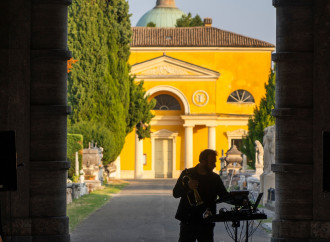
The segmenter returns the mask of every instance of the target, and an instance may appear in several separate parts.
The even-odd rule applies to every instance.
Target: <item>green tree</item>
[[[176,21],[176,27],[192,27],[203,26],[203,22],[199,15],[198,14],[194,17],[192,17],[192,15],[189,11],[188,15],[182,15],[182,17]]]
[[[150,111],[156,105],[156,101],[153,99],[149,102],[148,100],[149,96],[147,96],[143,87],[143,81],[136,83],[134,82],[135,77],[131,77],[131,83],[130,96],[131,100],[129,110],[129,114],[127,118],[127,127],[126,132],[127,134],[131,132],[135,127],[138,135],[139,139],[144,139],[142,138],[150,137],[150,126],[148,125],[154,116]]]
[[[83,136],[80,134],[70,134],[70,132],[67,136],[67,157],[71,164],[71,165],[68,172],[68,176],[71,177],[75,174],[75,165],[76,167],[75,160],[75,156],[76,152],[78,152],[79,168],[79,172],[82,166],[82,161],[83,141]]]
[[[149,22],[146,27],[156,27],[156,24],[153,22]]]
[[[76,123],[68,128],[68,132],[73,133],[80,133],[84,137],[83,142],[83,147],[88,148],[90,142],[97,143],[97,146],[104,148],[103,157],[103,164],[106,165],[117,158],[115,150],[120,150],[120,144],[115,140],[119,138],[116,133],[110,131],[106,126],[101,124],[102,123],[97,123],[89,121],[82,121],[77,123]]]
[[[115,160],[122,150],[127,133],[128,127],[135,126],[141,123],[146,124],[150,122],[149,113],[145,108],[151,107],[148,101],[144,96],[143,88],[138,88],[130,74],[130,67],[128,63],[130,52],[129,46],[132,34],[127,0],[96,0],[92,1],[74,0],[69,10],[69,27],[68,44],[73,54],[73,58],[78,60],[69,74],[68,81],[68,101],[74,110],[69,118],[68,125],[72,132],[84,134],[84,147],[88,147],[88,144],[92,139],[104,148],[103,164],[107,164]],[[132,114],[131,111],[132,101],[136,107]],[[131,89],[135,91],[133,96]],[[151,130],[145,129],[146,133]],[[141,115],[141,111],[146,116]]]
[[[266,94],[261,100],[259,106],[255,107],[253,117],[248,120],[248,134],[243,140],[242,152],[245,154],[250,162],[250,164],[254,169],[255,165],[255,139],[263,143],[264,129],[267,127],[275,124],[275,118],[271,114],[271,110],[275,108],[275,71],[271,70],[268,81],[265,85]]]

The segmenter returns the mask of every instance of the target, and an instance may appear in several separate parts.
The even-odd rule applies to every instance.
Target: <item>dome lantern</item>
[[[175,27],[176,23],[176,20],[182,17],[185,13],[176,7],[175,0],[157,0],[156,2],[156,6],[152,9],[150,10],[141,17],[135,26],[146,27],[148,23],[152,22],[157,25],[155,26],[158,27],[163,27],[167,28],[171,27]]]
[[[163,7],[172,8],[176,8],[175,1],[176,0],[157,0],[156,7],[156,8]]]

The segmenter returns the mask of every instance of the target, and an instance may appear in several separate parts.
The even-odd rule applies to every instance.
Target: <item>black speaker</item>
[[[330,192],[330,132],[328,131],[323,131],[323,191],[326,192]]]
[[[15,135],[15,131],[0,131],[0,191],[13,191],[17,190],[17,171],[16,152]]]

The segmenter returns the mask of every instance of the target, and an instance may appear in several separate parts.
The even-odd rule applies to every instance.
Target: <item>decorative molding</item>
[[[161,115],[157,115],[151,120],[150,125],[153,126],[164,126],[171,125],[169,126],[183,125],[183,121],[180,116],[169,116]]]
[[[191,127],[195,126],[196,125],[217,126],[225,125],[234,126],[244,126],[248,124],[248,120],[250,116],[251,115],[236,115],[234,114],[230,115],[230,114],[225,116],[213,115],[181,115],[181,117],[184,122],[184,126]]]
[[[203,90],[198,90],[193,94],[192,99],[193,103],[197,106],[201,107],[205,106],[208,102],[209,100],[209,96],[207,92]]]
[[[157,66],[155,69],[147,70],[143,73],[146,75],[181,75],[189,75],[189,72],[186,71],[182,69],[175,68],[172,66],[167,64],[164,64]]]
[[[247,130],[241,129],[237,129],[239,130],[230,131],[226,132],[228,138],[229,137],[242,137],[247,136],[248,132]]]
[[[246,136],[247,136],[248,133],[249,132],[243,129],[236,129],[238,130],[231,131],[227,131],[226,134],[228,138],[228,149],[232,148],[231,147],[231,143],[233,139],[241,139]]]
[[[54,58],[67,60],[71,58],[72,56],[72,52],[67,50],[59,49],[44,49],[46,50],[40,49],[32,49],[31,52],[31,56],[32,60],[37,59],[43,58],[48,59],[52,59]]]
[[[277,8],[278,7],[296,6],[304,6],[309,7],[313,5],[313,1],[309,0],[289,0],[291,1],[285,0],[273,0],[272,3],[273,6]]]
[[[146,96],[150,96],[158,92],[165,91],[167,91],[176,95],[181,101],[183,103],[184,109],[185,114],[189,114],[190,112],[190,108],[189,103],[185,95],[178,89],[174,87],[167,85],[158,85],[160,86],[156,86],[146,91]]]
[[[184,126],[187,127],[193,127],[196,125],[203,125],[216,127],[218,125],[217,120],[218,117],[215,115],[182,115],[181,117],[184,121]]]
[[[72,0],[32,0],[32,3],[35,4],[42,5],[55,4],[59,4],[68,6],[72,4]]]
[[[175,82],[202,82],[214,82],[214,83],[218,80],[214,79],[210,79],[196,78],[180,78],[178,79],[172,78],[175,79]],[[145,83],[155,82],[159,83],[160,82],[169,82],[169,79],[167,79],[164,77],[162,78],[158,78],[160,79],[154,78],[156,79],[150,79],[136,78],[135,81],[138,82],[142,80],[144,80]]]
[[[69,169],[71,165],[70,161],[30,161],[30,166],[32,170],[49,170],[53,171],[58,170],[67,170]]]
[[[309,174],[313,169],[313,165],[309,164],[296,164],[298,163],[292,164],[286,163],[283,163],[279,164],[272,164],[271,167],[271,171],[273,171],[275,173],[279,173],[296,174]]]
[[[217,72],[200,66],[177,59],[164,55],[162,56],[139,63],[133,65],[131,71],[132,74],[136,75],[138,79],[184,79],[213,79],[215,80],[219,78],[220,74]]]
[[[276,62],[285,61],[290,61],[301,60],[312,59],[313,57],[313,53],[311,52],[278,52],[272,54],[272,61]]]
[[[313,109],[311,108],[275,108],[277,109],[273,109],[271,113],[272,115],[273,116],[277,118],[286,117],[290,117],[309,118],[313,118]]]
[[[177,132],[173,132],[166,129],[163,129],[159,130],[155,132],[151,133],[151,138],[171,138],[179,136]]]
[[[44,113],[52,115],[67,115],[71,114],[71,106],[61,105],[33,105],[32,103],[31,108],[31,113],[40,113],[40,114]]]

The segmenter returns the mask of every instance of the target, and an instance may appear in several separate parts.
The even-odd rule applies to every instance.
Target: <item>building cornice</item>
[[[193,127],[197,125],[203,125],[211,127],[226,125],[246,126],[248,124],[248,120],[252,115],[228,114],[224,115],[214,114],[206,114],[204,115],[183,115],[179,116],[175,115],[171,116],[161,115],[157,115],[151,120],[150,125],[153,126],[160,126],[173,125],[189,127]]]
[[[261,48],[263,47],[132,47],[130,48],[131,52],[273,52],[275,51],[275,47],[267,47]]]

